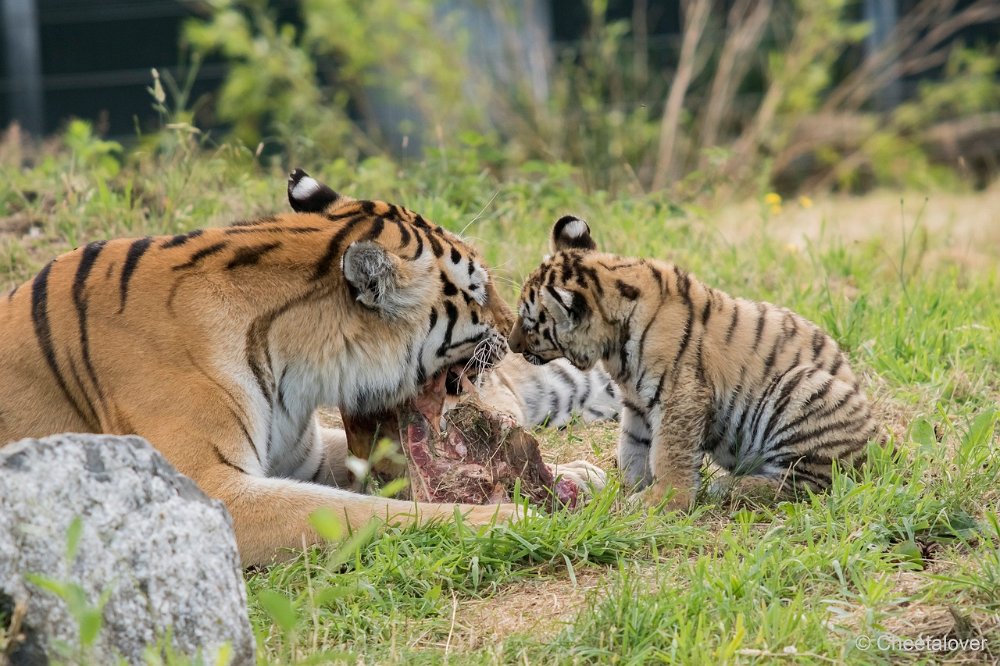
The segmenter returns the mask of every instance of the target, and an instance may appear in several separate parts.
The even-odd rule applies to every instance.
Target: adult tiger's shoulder
[[[620,257],[599,252],[585,221],[570,216],[560,219],[552,229],[553,255],[546,259],[524,283],[509,347],[537,364],[564,357],[583,370],[602,361],[622,390],[624,406],[618,462],[628,482],[647,489],[645,499],[655,505],[672,491],[671,508],[688,507],[698,486],[700,462],[705,454],[750,485],[763,485],[771,489],[806,488],[819,491],[829,486],[834,465],[853,466],[875,432],[869,404],[846,357],[835,341],[815,324],[783,307],[734,297],[705,284],[674,264],[649,259]]]
[[[354,494],[331,486],[345,480],[346,441],[343,432],[321,429],[314,417],[316,407],[329,404],[352,410],[374,405],[389,408],[415,395],[427,381],[476,357],[489,366],[506,353],[504,335],[513,321],[477,252],[460,238],[403,207],[381,201],[353,200],[296,171],[290,184],[301,210],[235,225],[165,236],[97,241],[52,260],[30,281],[0,299],[0,443],[67,431],[141,435],[208,494],[222,500],[232,515],[244,564],[269,561],[283,550],[319,539],[308,523],[309,513],[326,506],[356,527],[373,517],[453,516],[454,505],[421,505]],[[513,514],[513,506],[458,507],[477,523]]]

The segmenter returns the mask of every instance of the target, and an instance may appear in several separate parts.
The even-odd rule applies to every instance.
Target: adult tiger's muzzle
[[[477,377],[493,369],[507,354],[509,350],[506,339],[502,333],[492,327],[476,345],[471,354],[454,363],[443,371],[447,375],[446,382],[447,391],[449,395],[457,395],[462,393],[462,384],[468,381],[475,382]]]

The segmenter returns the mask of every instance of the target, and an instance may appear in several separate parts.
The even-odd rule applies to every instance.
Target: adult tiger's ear
[[[581,293],[557,287],[549,286],[542,290],[543,304],[554,319],[557,326],[567,330],[572,330],[581,324],[590,314],[590,308],[585,298]]]
[[[341,266],[351,294],[357,302],[390,318],[396,318],[408,313],[413,314],[422,311],[420,307],[432,297],[431,291],[435,288],[435,282],[428,277],[430,253],[424,253],[420,259],[405,261],[374,241],[355,241],[348,246],[342,257]]]
[[[596,244],[592,239],[589,226],[584,220],[574,216],[567,215],[557,220],[552,229],[551,242],[552,252],[558,252],[564,250],[577,250],[590,251],[596,249]]]
[[[297,212],[315,213],[322,212],[331,204],[342,197],[331,188],[311,177],[303,169],[296,169],[289,174],[287,192],[288,200],[293,210]]]

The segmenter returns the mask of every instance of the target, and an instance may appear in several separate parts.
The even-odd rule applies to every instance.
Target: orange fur
[[[457,363],[465,363],[478,345],[492,343],[513,321],[472,247],[408,210],[382,202],[356,201],[333,194],[318,212],[284,214],[233,227],[210,229],[185,235],[93,243],[55,259],[35,278],[0,300],[0,444],[26,437],[39,437],[66,431],[141,435],[211,496],[223,501],[232,515],[244,565],[270,562],[291,549],[320,540],[307,519],[313,511],[326,506],[355,529],[374,517],[405,522],[452,516],[457,509],[476,525],[512,516],[515,506],[424,505],[351,493],[333,486],[347,482],[345,434],[319,427],[312,413],[318,405],[332,403],[352,412],[388,408],[414,395],[423,381]]]

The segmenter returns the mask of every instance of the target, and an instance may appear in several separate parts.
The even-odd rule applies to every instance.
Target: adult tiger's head
[[[564,356],[580,370],[589,370],[600,360],[612,338],[612,324],[599,315],[601,307],[597,299],[602,296],[603,286],[595,268],[587,261],[588,255],[596,254],[596,245],[585,220],[565,215],[554,224],[551,237],[552,253],[524,282],[517,309],[517,318],[508,340],[511,351],[522,354],[528,361],[538,365]]]
[[[506,334],[513,322],[513,313],[497,292],[487,268],[476,251],[459,237],[406,208],[385,202],[357,200],[344,196],[298,169],[289,174],[288,201],[297,213],[317,213],[342,226],[330,241],[328,263],[338,263],[351,297],[357,304],[378,315],[381,320],[402,329],[409,327],[423,331],[413,348],[418,385],[450,369],[474,375],[493,366],[507,353]]]

